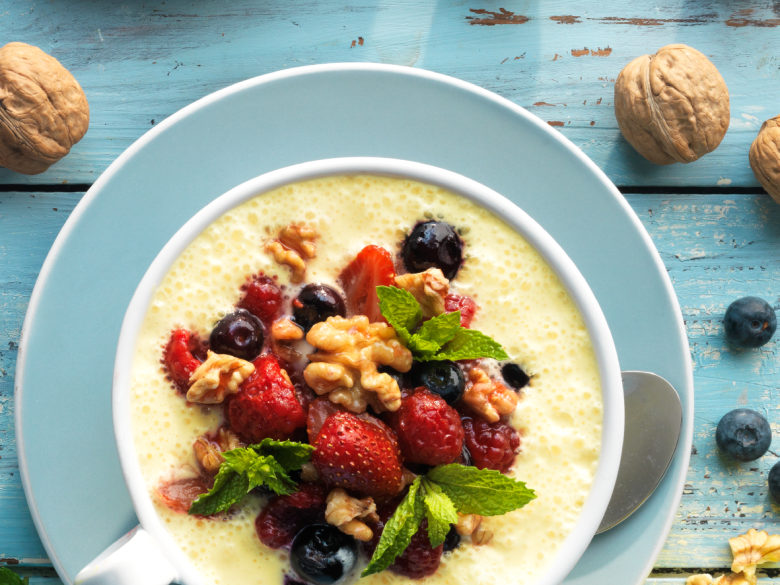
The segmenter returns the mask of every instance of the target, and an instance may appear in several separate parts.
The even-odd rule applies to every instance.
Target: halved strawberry
[[[393,285],[396,274],[391,254],[383,248],[375,245],[369,245],[362,249],[347,267],[341,273],[340,280],[347,298],[347,305],[349,312],[353,315],[366,315],[370,322],[383,321],[375,288],[380,285],[387,286]]]

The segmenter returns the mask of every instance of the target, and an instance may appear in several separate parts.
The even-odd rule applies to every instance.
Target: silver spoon
[[[682,424],[682,407],[678,394],[670,383],[656,374],[639,371],[623,371],[622,375],[625,404],[625,433],[620,466],[614,490],[606,512],[597,532],[599,534],[612,528],[627,518],[644,503],[659,484],[671,462],[677,446]]]

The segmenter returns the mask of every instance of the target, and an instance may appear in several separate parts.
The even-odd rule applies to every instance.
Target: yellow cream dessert
[[[301,485],[322,485],[332,508],[364,500],[363,515],[352,513],[340,524],[341,532],[359,540],[364,526],[377,540],[376,512],[393,499],[383,490],[373,494],[329,476],[316,438],[338,417],[357,425],[377,423],[390,438],[403,468],[377,470],[401,497],[415,475],[423,476],[430,467],[416,460],[403,429],[404,403],[417,393],[454,420],[458,430],[441,441],[447,461],[497,469],[533,488],[536,498],[520,509],[484,518],[459,515],[458,536],[451,538],[427,582],[447,584],[533,584],[549,567],[578,518],[594,479],[601,445],[602,397],[595,353],[581,315],[563,285],[535,249],[497,216],[458,194],[410,180],[366,175],[328,177],[288,185],[258,196],[229,211],[204,230],[177,259],[154,294],[140,332],[134,358],[131,398],[133,440],[149,493],[166,527],[207,583],[222,585],[271,585],[304,580],[292,571],[289,544],[274,549],[261,543],[256,522],[270,495],[257,488],[221,514],[187,514],[194,498],[210,488],[227,452],[265,439],[311,442],[316,449],[300,474]],[[426,362],[417,359],[428,354],[384,321],[373,287],[379,282],[419,302],[422,323],[461,310],[460,324],[499,343],[509,358],[457,360],[462,396],[439,396],[433,387],[417,390],[420,378],[407,382]],[[457,240],[463,258],[443,260],[442,269],[409,270],[407,238],[423,224],[447,226],[445,246]],[[286,393],[289,420],[265,432],[270,393],[244,398],[247,384],[259,392],[271,392],[261,376],[278,376],[275,387]],[[240,352],[217,351],[219,335],[236,335],[224,320],[238,309],[248,327],[261,326],[260,339],[239,338]],[[345,582],[406,583],[412,580],[401,571],[387,570],[359,579],[370,555],[363,554]],[[510,449],[508,465],[473,443],[480,428]],[[362,362],[350,361],[331,347],[341,334]],[[311,511],[321,524],[323,509]],[[462,444],[470,454],[456,455]],[[241,354],[254,343],[255,351]]]

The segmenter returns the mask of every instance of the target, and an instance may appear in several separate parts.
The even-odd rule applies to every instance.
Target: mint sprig
[[[502,346],[490,337],[478,331],[460,327],[460,311],[438,315],[422,323],[417,331],[413,333],[422,317],[422,309],[413,295],[407,291],[396,287],[379,286],[376,288],[382,314],[388,322],[395,330],[399,338],[418,361],[463,360],[486,358],[505,360],[509,358]]]
[[[381,571],[389,567],[397,556],[402,554],[419,528],[424,517],[428,520],[428,534],[431,546],[435,548],[444,542],[451,525],[457,522],[459,514],[478,514],[484,516],[496,516],[521,508],[537,497],[534,490],[527,488],[525,483],[510,478],[497,471],[467,467],[457,463],[436,467],[423,476],[416,478],[404,499],[387,522],[375,552],[361,576],[367,576]]]
[[[0,585],[29,585],[29,577],[22,578],[8,568],[2,567],[0,570]]]
[[[189,510],[189,514],[210,515],[227,510],[233,505],[241,501],[248,492],[261,485],[265,485],[279,495],[286,495],[296,491],[296,483],[287,475],[291,471],[299,469],[309,458],[314,448],[309,445],[287,441],[277,441],[265,438],[261,443],[244,448],[235,449],[222,453],[225,460],[221,465],[212,488],[194,500]]]

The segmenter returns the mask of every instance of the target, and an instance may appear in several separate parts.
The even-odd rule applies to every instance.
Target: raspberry
[[[301,484],[298,492],[284,496],[275,496],[269,499],[255,521],[255,525],[258,536],[263,544],[271,548],[276,549],[290,545],[296,534],[305,526],[310,524],[325,523],[324,515],[326,507],[327,489],[321,484]]]
[[[200,495],[209,491],[213,484],[213,480],[198,476],[198,477],[176,480],[169,483],[161,484],[157,489],[157,495],[167,507],[177,512],[183,513],[187,513],[191,506],[193,501]]]
[[[402,486],[402,458],[394,432],[380,421],[371,417],[366,420],[348,412],[337,412],[326,418],[314,443],[315,450],[312,455],[311,460],[324,482],[332,487],[340,487],[375,497],[390,496],[398,493]]]
[[[266,438],[281,440],[290,439],[297,428],[306,427],[306,412],[296,396],[296,391],[290,382],[282,375],[279,363],[273,355],[264,354],[254,360],[255,372],[241,385],[237,394],[230,398],[227,409],[227,414],[231,429],[246,443],[258,443]]]
[[[423,387],[419,387],[412,392],[405,393],[399,410],[389,414],[387,419],[392,429],[396,432],[401,451],[406,461],[434,466],[452,463],[461,456],[463,445],[464,433],[459,414],[440,397]]]
[[[455,294],[450,294],[445,297],[445,312],[450,313],[460,309],[461,315],[461,326],[465,328],[469,328],[478,307],[475,301],[469,297]]]
[[[283,302],[282,293],[280,289],[270,277],[261,274],[254,277],[252,281],[242,287],[245,293],[241,300],[237,303],[236,307],[245,309],[261,320],[267,327],[277,318],[281,311]]]
[[[473,465],[480,469],[488,469],[497,470],[503,473],[509,470],[514,462],[515,455],[520,445],[520,436],[514,428],[502,422],[490,423],[469,413],[462,416],[462,423],[465,434],[465,444],[472,457]]]
[[[201,363],[199,360],[194,357],[192,351],[197,344],[197,340],[185,329],[177,329],[172,332],[171,337],[164,351],[163,362],[166,368],[167,372],[177,389],[182,393],[186,393],[189,386],[189,378]]]
[[[419,579],[434,574],[438,568],[443,551],[443,544],[431,549],[427,528],[427,519],[423,519],[421,526],[412,538],[409,545],[402,554],[398,556],[388,568],[392,572],[414,579]],[[363,545],[368,554],[373,555],[378,544],[385,525],[397,505],[384,506],[379,512],[380,521],[371,526],[373,533],[372,539]]]

